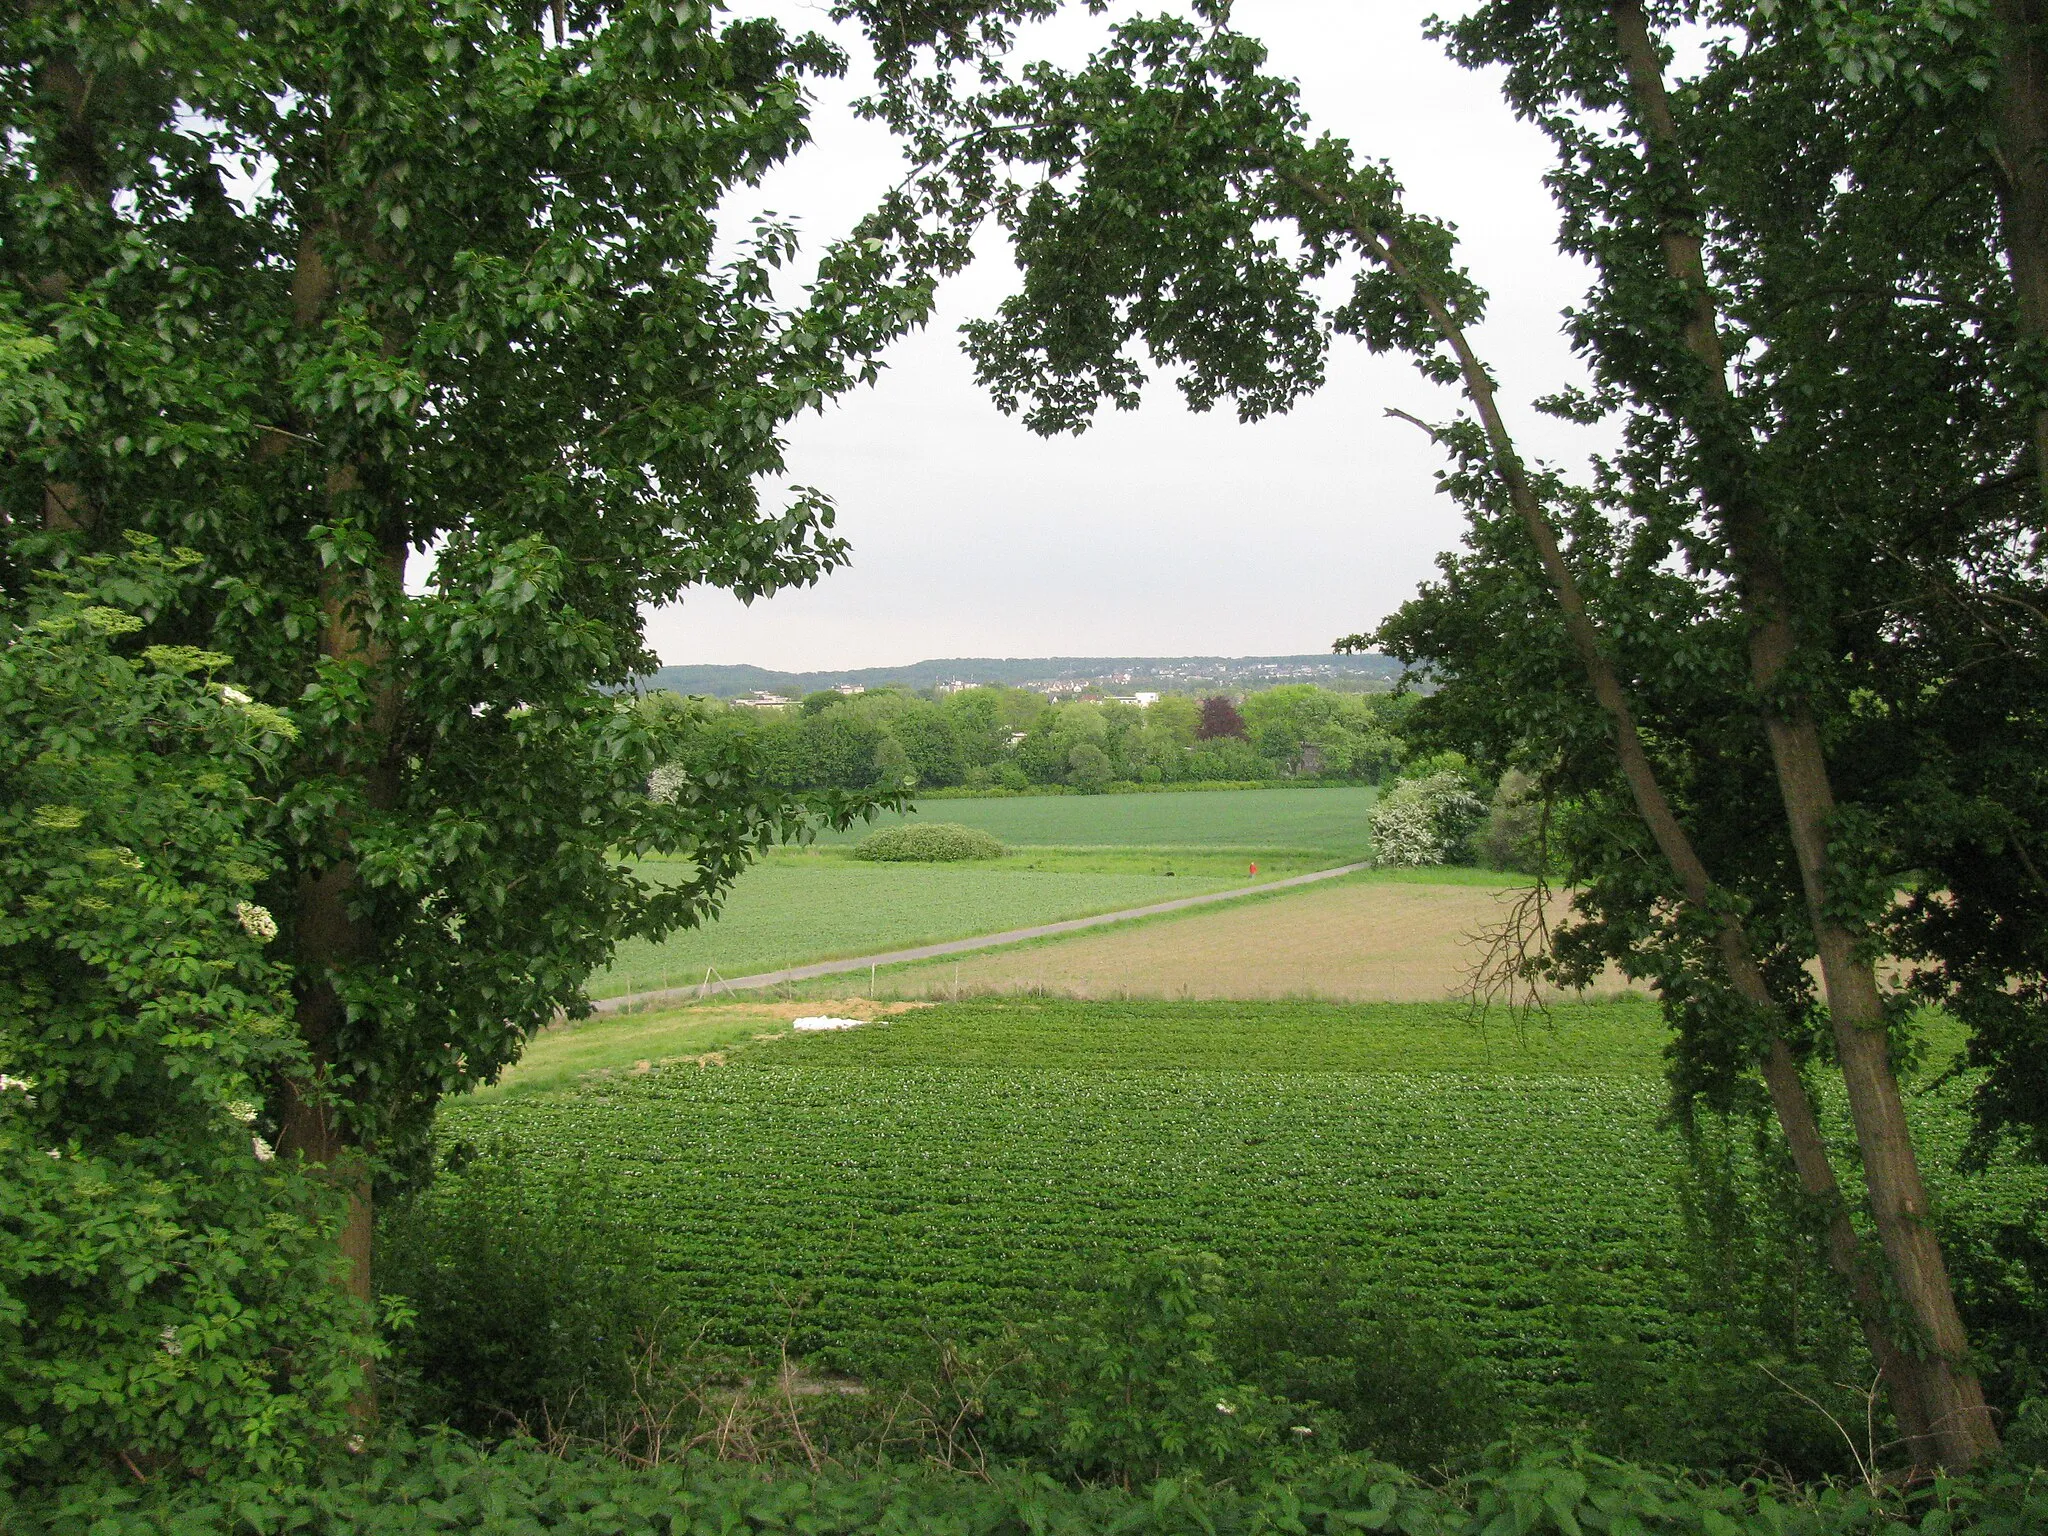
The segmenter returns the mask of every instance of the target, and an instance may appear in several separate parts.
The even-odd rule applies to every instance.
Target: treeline
[[[1392,694],[1350,694],[1303,683],[1254,692],[1240,699],[1166,694],[1146,708],[1111,700],[1055,702],[1029,690],[989,685],[937,697],[888,688],[850,696],[831,691],[810,694],[792,709],[764,710],[714,702],[698,736],[698,750],[709,761],[721,737],[742,737],[765,761],[774,784],[787,789],[962,788],[996,791],[1058,786],[1092,793],[1128,785],[1316,779],[1378,782],[1398,769],[1409,753],[1400,728],[1413,700]],[[647,707],[661,709],[677,696],[654,694]]]

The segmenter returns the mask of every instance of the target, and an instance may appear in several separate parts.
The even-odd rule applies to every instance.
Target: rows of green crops
[[[535,1164],[587,1158],[610,1177],[638,1227],[658,1235],[679,1306],[716,1341],[791,1350],[856,1370],[928,1332],[973,1334],[996,1328],[1093,1261],[1165,1246],[1215,1252],[1241,1272],[1324,1251],[1401,1276],[1480,1345],[1530,1398],[1569,1373],[1573,1328],[1655,1344],[1672,1331],[1676,1145],[1661,1123],[1660,1031],[1651,1008],[1632,1002],[1562,1009],[1550,1029],[1477,1031],[1450,1007],[1010,1003],[945,1006],[843,1034],[790,1038],[743,1052],[728,1066],[672,1068],[560,1098],[457,1109],[448,1119],[461,1135],[508,1135]],[[1969,1198],[2016,1201],[2024,1191],[1973,1186]]]

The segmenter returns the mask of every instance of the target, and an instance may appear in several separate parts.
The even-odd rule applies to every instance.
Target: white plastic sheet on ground
[[[866,1021],[848,1018],[828,1016],[809,1016],[795,1019],[792,1025],[793,1030],[801,1032],[842,1030],[860,1027]]]

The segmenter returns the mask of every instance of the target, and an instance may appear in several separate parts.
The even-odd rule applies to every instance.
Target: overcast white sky
[[[1105,416],[1082,438],[1039,439],[989,405],[958,348],[957,325],[990,310],[1010,288],[1014,270],[999,248],[944,292],[935,324],[893,348],[880,384],[795,425],[790,456],[794,479],[833,495],[854,562],[817,585],[751,605],[708,590],[650,616],[652,643],[666,663],[750,663],[791,670],[891,665],[940,656],[1305,654],[1376,621],[1409,595],[1458,536],[1458,517],[1434,486],[1436,451],[1416,429],[1382,414],[1391,405],[1436,420],[1456,412],[1455,392],[1424,382],[1408,364],[1338,341],[1325,390],[1286,417],[1244,427],[1226,407],[1193,415],[1169,384],[1156,384],[1142,411]],[[1477,338],[1500,378],[1526,453],[1579,462],[1592,445],[1582,430],[1534,415],[1525,403],[1581,375],[1560,334],[1560,310],[1584,292],[1587,272],[1552,249],[1555,214],[1540,180],[1550,161],[1541,135],[1506,111],[1491,77],[1457,69],[1421,33],[1431,0],[1239,0],[1237,25],[1268,43],[1274,71],[1299,79],[1313,120],[1395,165],[1415,208],[1456,222],[1469,266],[1492,293],[1491,317]],[[734,213],[770,208],[797,219],[812,241],[841,232],[901,170],[888,136],[853,119],[844,104],[860,87],[857,76],[820,90],[815,142]],[[734,0],[735,11],[765,10],[829,33],[822,8],[794,0]],[[1103,25],[1075,16],[1039,45],[1071,60]]]

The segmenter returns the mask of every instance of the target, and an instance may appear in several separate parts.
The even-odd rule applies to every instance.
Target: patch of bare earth
[[[1348,883],[1313,887],[1245,904],[1030,946],[969,955],[956,962],[906,971],[892,980],[895,987],[941,998],[954,994],[1040,990],[1058,995],[1242,1000],[1299,997],[1362,1002],[1437,1001],[1462,994],[1487,948],[1486,935],[1500,927],[1523,891],[1466,885]],[[1627,983],[1615,974],[1598,989],[1601,994],[1623,990]]]

